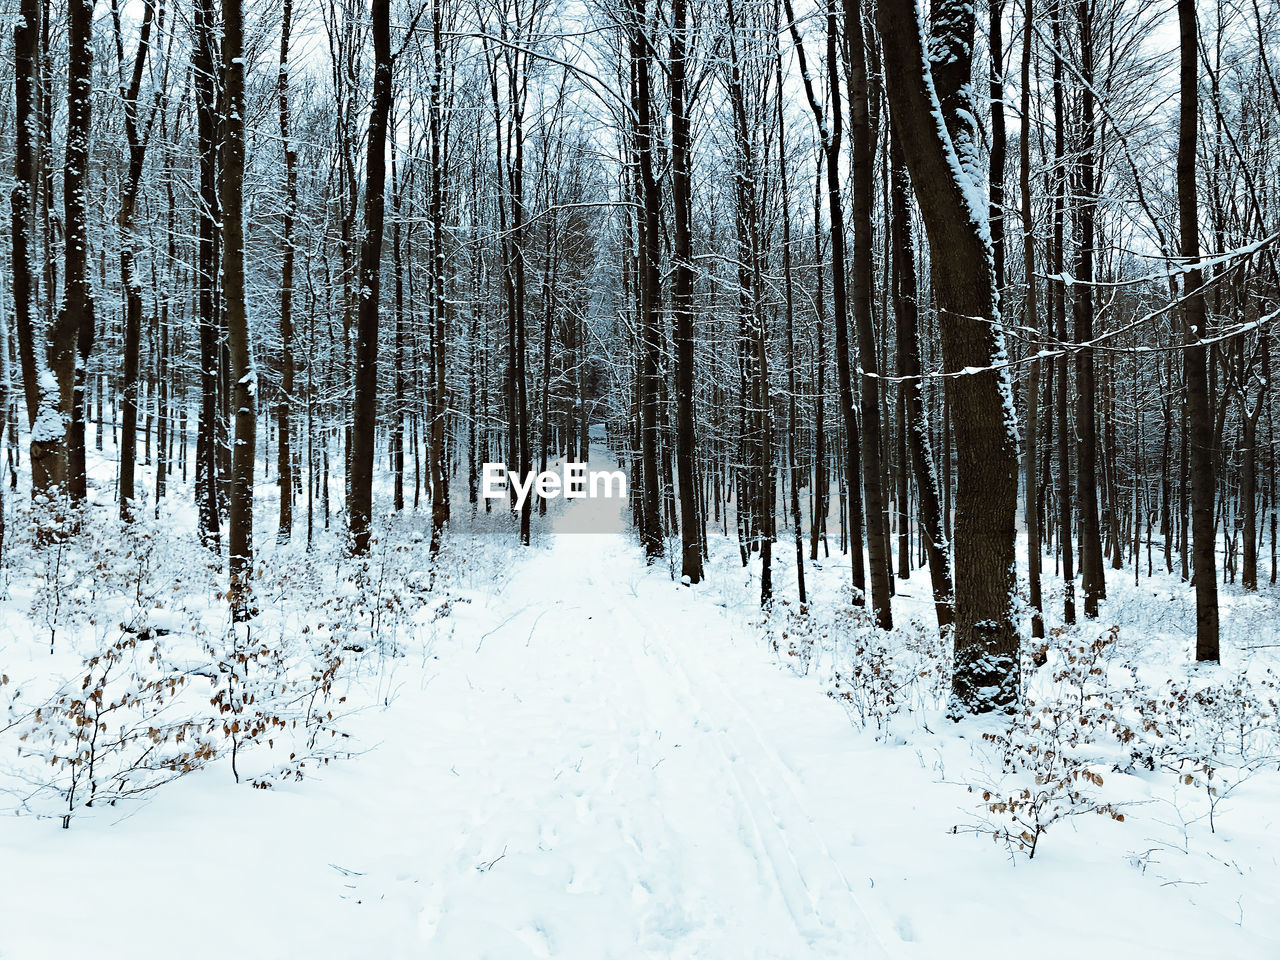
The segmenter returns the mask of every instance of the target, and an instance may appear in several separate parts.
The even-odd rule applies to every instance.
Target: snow
[[[969,785],[999,787],[1006,779],[984,734],[1003,730],[996,719],[952,724],[943,719],[927,571],[899,584],[892,635],[864,629],[846,606],[847,559],[837,554],[806,567],[815,624],[837,623],[800,659],[782,639],[795,603],[791,550],[775,548],[778,610],[766,625],[758,612],[758,561],[744,571],[732,542],[713,536],[707,581],[688,588],[661,562],[648,567],[627,527],[625,501],[555,501],[546,532],[527,549],[469,522],[463,499],[434,577],[421,541],[398,556],[396,602],[430,583],[429,601],[399,624],[386,657],[367,650],[344,676],[355,755],[260,791],[247,785],[267,760],[243,756],[240,786],[223,758],[138,800],[78,811],[69,831],[37,816],[0,817],[0,952],[13,957],[223,958],[230,938],[246,957],[356,957],[975,957],[1002,956],[1275,957],[1280,940],[1280,777],[1271,764],[1223,799],[1210,833],[1201,790],[1162,773],[1104,771],[1100,797],[1123,805],[1126,821],[1079,815],[1050,826],[1033,861],[973,831],[987,815]],[[1112,577],[1102,622],[1079,633],[1082,643],[1117,619],[1119,640],[1104,667],[1116,675],[1197,683],[1276,663],[1248,647],[1274,642],[1277,593],[1224,593],[1224,667],[1195,670],[1187,662],[1190,591],[1159,576],[1134,588],[1130,574]],[[324,539],[307,567],[296,543],[269,560],[258,635],[273,624],[321,625],[371,599],[350,580],[334,585]],[[3,602],[2,661],[15,678],[57,660],[26,618],[34,583],[14,578]],[[833,696],[832,679],[881,660],[923,680],[901,688],[893,709]],[[132,628],[180,645],[187,605],[216,615],[222,601],[212,592],[153,607]],[[1058,653],[1033,679],[1032,693],[1047,701]],[[271,530],[272,488],[260,485],[260,530]],[[395,519],[398,543],[426,519]],[[158,537],[191,510],[176,502]],[[308,590],[328,591],[327,605],[307,609]],[[1046,576],[1048,625],[1060,597]],[[70,626],[55,643],[60,657],[71,643]],[[217,669],[192,657],[181,670]]]
[[[55,377],[47,366],[37,361],[40,401],[35,422],[31,429],[31,442],[40,442],[47,443],[61,439],[65,432],[65,417],[58,403],[59,390]]]

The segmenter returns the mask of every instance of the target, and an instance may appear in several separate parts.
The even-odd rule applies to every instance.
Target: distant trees
[[[836,0],[829,0],[826,9],[826,62],[831,116],[824,107],[820,89],[810,71],[791,0],[783,0],[796,52],[798,67],[808,103],[818,129],[821,148],[825,158],[831,252],[832,301],[835,323],[836,375],[840,416],[845,435],[843,469],[849,499],[848,510],[850,542],[859,546],[849,551],[852,562],[852,585],[858,595],[865,595],[866,585],[865,559],[860,545],[863,539],[862,502],[856,478],[860,475],[859,431],[854,409],[848,330],[848,292],[844,215],[841,185],[841,149],[843,126],[838,66],[839,20]]]

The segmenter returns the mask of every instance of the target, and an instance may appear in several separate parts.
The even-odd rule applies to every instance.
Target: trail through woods
[[[620,554],[634,549],[611,536],[559,537],[547,551],[525,562],[505,592],[517,611],[477,644],[481,649],[453,683],[473,692],[473,706],[436,743],[464,780],[494,780],[496,789],[467,813],[467,824],[442,857],[443,876],[428,895],[422,921],[448,955],[463,955],[483,943],[498,955],[529,952],[533,955],[626,955],[630,951],[722,955],[831,953],[855,947],[865,956],[883,956],[874,926],[862,910],[850,879],[810,813],[815,803],[780,737],[797,719],[829,712],[798,688],[787,691],[774,670],[761,660],[761,683],[781,688],[763,700],[749,700],[712,666],[711,650],[724,644],[727,623],[716,606],[676,603],[661,583],[642,576],[619,588],[610,570]],[[531,886],[541,887],[536,898],[524,898],[529,917],[513,924],[502,913]],[[457,805],[442,795],[442,813]]]
[[[263,791],[234,786],[223,764],[183,779],[144,804],[85,813],[68,832],[28,817],[0,820],[8,889],[0,900],[0,955],[10,959],[52,956],[314,958],[936,957],[984,941],[984,953],[1032,949],[1040,957],[1078,956],[1090,948],[1139,956],[1268,956],[1269,942],[1210,908],[1184,926],[1167,911],[1195,894],[1145,878],[1114,847],[1143,839],[1066,825],[1032,865],[1013,863],[978,838],[950,835],[969,796],[947,776],[972,748],[947,730],[877,744],[811,681],[780,669],[749,620],[749,576],[713,555],[709,582],[695,591],[674,583],[663,565],[645,568],[635,539],[619,533],[549,535],[522,552],[494,537],[474,541],[493,561],[455,601],[451,615],[423,628],[376,684],[387,707],[369,708],[352,725],[363,752],[304,780]],[[904,587],[901,613],[929,603],[924,581]],[[845,562],[833,556],[829,572],[842,577]]]

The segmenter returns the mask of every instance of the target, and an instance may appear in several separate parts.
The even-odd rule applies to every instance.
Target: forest
[[[3,0],[0,11],[0,515],[0,956],[220,957],[226,944],[192,933],[212,915],[238,916],[250,957],[734,957],[1102,955],[1274,957],[1280,949],[1280,626],[1272,345],[1280,312],[1280,5],[1273,0],[63,0]]]

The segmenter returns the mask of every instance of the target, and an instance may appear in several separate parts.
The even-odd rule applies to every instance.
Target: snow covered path
[[[101,959],[305,958],[309,960],[707,958],[712,960],[972,956],[1270,957],[1275,947],[1218,911],[1170,923],[1184,894],[1128,866],[1114,844],[1072,843],[1070,825],[1032,865],[1012,863],[979,838],[948,835],[971,797],[946,774],[968,751],[953,737],[947,760],[931,734],[889,747],[859,733],[816,684],[779,668],[746,622],[755,608],[740,572],[723,565],[696,591],[673,584],[664,565],[645,570],[633,538],[621,535],[555,535],[521,552],[502,541],[479,542],[512,563],[477,568],[454,608],[371,683],[387,695],[388,709],[369,709],[349,726],[368,750],[300,782],[262,791],[236,786],[222,763],[167,787],[146,804],[91,812],[66,831],[30,818],[0,818],[0,959],[19,960],[88,955]],[[1079,829],[1120,830],[1099,820]]]
[[[635,563],[610,554],[635,548],[612,537],[558,537],[503,592],[521,611],[483,639],[480,652],[455,682],[473,691],[469,708],[431,727],[424,756],[458,776],[430,801],[431,817],[456,819],[459,805],[468,807],[443,858],[443,873],[433,885],[422,927],[446,956],[523,956],[522,945],[532,956],[883,956],[883,951],[849,881],[813,825],[810,798],[773,738],[753,717],[786,717],[788,730],[822,700],[783,679],[761,656],[759,665],[776,693],[749,706],[713,669],[729,631],[717,607],[703,601],[673,608],[669,589],[651,597],[648,577],[621,589],[604,581]],[[554,583],[568,596],[547,596]]]

